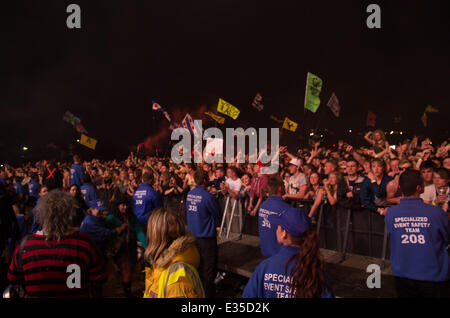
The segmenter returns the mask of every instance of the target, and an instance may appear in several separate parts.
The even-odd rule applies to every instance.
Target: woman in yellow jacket
[[[144,298],[205,298],[202,284],[197,271],[200,261],[200,257],[197,249],[194,244],[195,238],[192,234],[187,231],[187,227],[185,223],[177,213],[160,209],[152,212],[148,221],[147,234],[148,244],[144,254],[145,260],[150,266],[145,268],[145,287]]]

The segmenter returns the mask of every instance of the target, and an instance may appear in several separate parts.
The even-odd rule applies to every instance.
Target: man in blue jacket
[[[162,206],[162,202],[159,193],[155,191],[151,185],[153,182],[153,175],[149,172],[145,172],[142,177],[143,182],[140,185],[136,190],[133,196],[134,209],[134,213],[138,219],[140,223],[144,228],[144,231],[146,231],[146,225],[152,211]]]
[[[371,171],[366,179],[363,181],[360,192],[361,204],[366,208],[373,212],[376,212],[382,215],[385,213],[385,208],[378,206],[387,204],[385,200],[387,195],[386,190],[387,184],[393,179],[385,174],[386,166],[384,160],[379,158],[376,158],[371,161]]]
[[[424,183],[419,171],[407,170],[400,176],[399,185],[404,197],[400,200],[400,204],[390,208],[386,212],[385,221],[390,238],[391,252],[391,263],[392,271],[396,279],[396,288],[399,297],[449,297],[450,283],[449,257],[446,249],[450,240],[449,223],[447,215],[441,208],[424,203],[420,196],[424,188]]]
[[[96,191],[93,185],[92,185],[90,176],[86,173],[83,177],[83,184],[80,188],[81,193],[85,201],[87,206],[90,206],[90,203],[98,198],[97,195]]]
[[[196,245],[200,255],[199,275],[204,285],[205,294],[207,298],[211,298],[215,296],[215,288],[214,281],[217,271],[218,252],[216,235],[215,220],[220,217],[220,207],[215,197],[204,188],[208,183],[209,178],[205,171],[198,169],[194,174],[194,179],[196,186],[188,193],[186,201],[187,219],[188,230],[193,233],[196,238]]]
[[[84,173],[84,169],[80,166],[80,159],[78,155],[76,155],[73,157],[74,163],[71,167],[70,172],[70,184],[72,185],[76,184],[75,185],[81,186],[82,184],[83,177]]]
[[[96,199],[90,203],[90,214],[86,215],[81,224],[80,228],[80,232],[89,236],[90,236],[95,243],[101,253],[104,254],[108,240],[110,239],[114,231],[119,234],[126,229],[128,225],[125,223],[120,227],[113,230],[108,229],[106,225],[106,220],[103,214],[107,209],[104,205],[102,200]]]
[[[261,204],[258,214],[258,222],[261,251],[262,255],[268,258],[276,254],[282,246],[278,243],[276,234],[277,226],[271,223],[268,216],[274,215],[278,215],[284,211],[291,207],[289,204],[282,199],[284,184],[280,176],[276,176],[272,176],[268,179],[266,187],[269,194],[268,199]]]
[[[34,206],[36,202],[39,198],[39,194],[41,186],[40,185],[38,181],[39,180],[38,177],[37,173],[33,172],[30,175],[31,180],[28,185],[28,192],[32,207],[33,206]]]

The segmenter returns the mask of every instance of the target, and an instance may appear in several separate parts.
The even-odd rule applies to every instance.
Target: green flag
[[[308,72],[307,77],[305,97],[305,101],[304,108],[309,110],[314,113],[316,112],[319,107],[320,103],[320,99],[319,97],[322,87],[322,79],[321,79],[317,76],[313,74]]]

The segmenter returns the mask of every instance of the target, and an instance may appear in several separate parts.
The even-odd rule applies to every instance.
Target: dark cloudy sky
[[[79,117],[91,136],[99,140],[98,154],[115,154],[166,127],[167,123],[161,114],[151,111],[151,101],[156,100],[169,111],[181,113],[198,110],[202,105],[212,109],[220,96],[242,110],[239,120],[232,125],[266,127],[275,124],[268,119],[270,114],[280,117],[288,116],[300,123],[300,134],[305,127],[315,127],[320,116],[320,126],[339,132],[349,127],[363,128],[367,111],[371,109],[378,114],[378,125],[383,128],[391,128],[393,116],[402,116],[401,128],[423,134],[420,118],[426,105],[430,104],[442,111],[431,117],[428,133],[448,136],[450,51],[450,1],[279,1],[245,0],[139,1],[83,0],[9,1],[2,3],[1,32],[3,58],[0,79],[0,148],[3,153],[23,144],[38,148],[52,142],[63,147],[78,138],[72,126],[62,121],[63,113],[68,109]],[[303,113],[305,79],[308,71],[323,78],[322,105],[317,115]],[[382,30],[371,30],[366,27],[366,6],[372,2],[379,3],[382,11]],[[71,2],[81,5],[82,30],[69,30],[66,26],[66,8]],[[343,107],[340,119],[335,120],[325,105],[332,91],[337,93]],[[266,108],[262,114],[250,107],[251,101],[258,90],[264,96]]]

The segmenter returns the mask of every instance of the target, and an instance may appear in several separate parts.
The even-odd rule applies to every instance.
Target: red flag
[[[376,116],[377,118],[376,114],[371,111],[369,111],[367,115],[366,126],[368,126],[375,127],[376,125]]]

